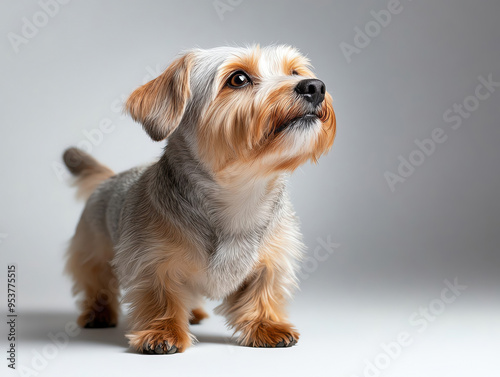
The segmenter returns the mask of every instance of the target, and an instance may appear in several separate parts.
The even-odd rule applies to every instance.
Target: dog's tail
[[[100,163],[90,155],[79,149],[73,147],[66,150],[63,155],[63,159],[65,164],[76,179],[74,185],[78,187],[77,198],[86,199],[91,195],[98,185],[115,174],[111,169]]]

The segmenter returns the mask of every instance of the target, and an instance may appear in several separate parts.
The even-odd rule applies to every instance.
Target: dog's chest
[[[226,195],[217,200],[212,209],[211,217],[214,235],[212,249],[208,259],[208,265],[206,271],[204,288],[208,297],[220,299],[226,296],[237,289],[253,269],[259,258],[265,236],[274,213],[277,193],[273,191],[269,192],[265,186],[253,186],[239,192]]]

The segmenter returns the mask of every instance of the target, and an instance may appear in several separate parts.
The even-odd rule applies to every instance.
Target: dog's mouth
[[[302,128],[307,128],[313,124],[316,120],[320,118],[317,113],[308,113],[294,118],[290,120],[285,122],[279,126],[275,128],[273,132],[275,135],[280,133],[286,129],[299,128],[304,129]]]

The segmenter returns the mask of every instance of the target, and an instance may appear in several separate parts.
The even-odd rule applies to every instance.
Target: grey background
[[[305,165],[292,176],[290,188],[311,258],[322,239],[341,244],[326,261],[306,262],[301,288],[291,313],[304,327],[328,317],[329,328],[310,330],[310,334],[339,339],[342,328],[347,339],[357,338],[372,353],[367,345],[392,336],[392,329],[382,334],[369,332],[386,324],[404,322],[411,312],[440,293],[445,279],[456,279],[468,286],[464,317],[478,319],[490,334],[497,310],[487,319],[480,316],[499,305],[500,148],[499,109],[500,89],[480,104],[456,132],[442,119],[445,111],[474,93],[480,75],[500,82],[499,1],[401,0],[402,12],[392,16],[391,23],[348,63],[339,46],[343,42],[354,44],[355,27],[363,28],[373,17],[369,11],[387,9],[387,2],[281,1],[242,1],[220,19],[211,1],[70,1],[16,53],[7,38],[9,32],[20,34],[24,16],[31,20],[40,7],[36,2],[5,0],[0,4],[2,58],[0,62],[1,87],[0,190],[0,248],[3,265],[17,263],[19,271],[19,311],[48,311],[53,321],[62,312],[75,310],[68,279],[62,275],[64,249],[75,227],[83,204],[74,200],[74,190],[54,172],[63,150],[82,141],[102,120],[110,119],[116,128],[92,148],[92,154],[118,172],[158,157],[163,144],[152,142],[137,123],[119,113],[117,104],[136,87],[160,73],[180,50],[196,46],[208,48],[226,44],[284,43],[296,46],[312,60],[317,76],[323,80],[333,97],[338,131],[333,150],[316,165]],[[407,158],[416,147],[413,140],[428,138],[436,127],[444,129],[449,138],[392,193],[383,175],[387,171],[397,172],[399,154]],[[422,360],[424,350],[413,349],[415,360]],[[327,368],[329,355],[324,357],[320,369]],[[39,329],[38,341],[42,342],[46,330]],[[70,315],[52,323],[55,328]],[[458,332],[469,326],[455,324]],[[362,354],[352,358],[362,364]],[[431,355],[432,341],[426,350]],[[359,330],[365,322],[366,332]]]

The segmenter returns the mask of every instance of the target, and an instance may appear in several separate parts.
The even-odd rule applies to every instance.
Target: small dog
[[[323,82],[315,78],[307,59],[295,49],[287,46],[255,47],[244,48],[224,47],[206,50],[195,49],[182,54],[158,77],[134,91],[126,102],[126,109],[155,141],[169,140],[160,160],[152,165],[116,174],[79,149],[69,148],[63,156],[65,163],[76,178],[80,193],[88,199],[67,254],[67,270],[74,279],[74,294],[83,294],[79,324],[84,327],[109,327],[117,324],[120,293],[124,292],[123,301],[129,305],[130,327],[127,337],[132,348],[145,353],[168,354],[184,351],[195,340],[189,331],[189,323],[198,323],[208,316],[202,307],[204,298],[223,300],[216,310],[239,335],[239,344],[256,347],[287,347],[296,344],[299,334],[287,319],[285,305],[297,283],[296,272],[303,248],[297,220],[286,190],[286,179],[290,172],[309,160],[316,161],[332,147],[336,126],[332,102]]]

